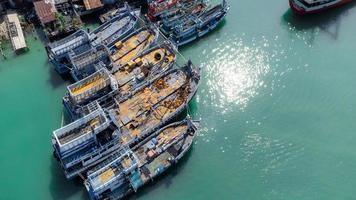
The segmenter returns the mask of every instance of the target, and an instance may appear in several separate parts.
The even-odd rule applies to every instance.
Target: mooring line
[[[64,123],[64,114],[62,110],[61,124],[61,127],[63,127]]]
[[[164,34],[160,29],[156,23],[150,22],[142,18],[141,16],[142,15],[138,16],[139,20],[145,24],[152,25],[158,30],[160,36],[164,38],[163,39],[168,41],[172,43],[173,43],[175,42],[171,40],[166,36]],[[183,62],[188,62],[188,59],[184,56],[178,51],[178,46],[176,46],[176,50],[174,51],[185,61]],[[178,66],[180,67],[179,64]]]

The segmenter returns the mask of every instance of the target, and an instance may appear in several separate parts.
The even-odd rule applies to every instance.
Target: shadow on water
[[[187,165],[190,158],[193,155],[194,151],[194,146],[193,144],[190,150],[189,150],[185,156],[183,156],[181,160],[174,166],[170,168],[165,172],[158,177],[153,180],[153,182],[150,182],[142,188],[138,190],[138,192],[134,194],[128,196],[126,199],[140,199],[144,197],[145,195],[156,192],[163,188],[165,189],[169,189],[174,182],[175,177],[181,173]]]
[[[71,82],[72,80],[69,74],[63,75],[58,74],[55,70],[53,64],[47,59],[45,67],[48,69],[49,79],[47,81],[54,89],[59,87],[66,83],[67,82]]]
[[[56,72],[52,63],[50,63],[48,59],[46,59],[46,63],[44,65],[45,68],[47,68],[49,76],[49,78],[47,81],[54,89],[63,85],[66,81],[70,80],[70,76],[61,76]],[[44,49],[48,41],[44,33],[40,28],[36,28],[35,31],[36,32],[35,37],[36,40],[40,40],[43,45],[43,47]]]
[[[96,13],[86,16],[81,17],[81,19],[83,23],[84,26],[81,28],[83,29],[87,31],[87,32],[91,32],[92,31],[96,28],[101,24],[100,19],[99,20],[100,13]]]
[[[89,198],[82,183],[82,180],[78,179],[70,180],[70,181],[66,179],[64,175],[62,170],[57,162],[54,158],[51,158],[51,176],[52,178],[49,187],[50,193],[52,197],[52,199],[57,200],[64,200],[69,198],[74,195],[78,195],[82,197],[82,199],[89,199]]]
[[[35,27],[35,32],[38,40],[39,39],[45,46],[47,42],[49,42],[43,30],[42,29],[37,27],[36,29]]]
[[[356,1],[348,4],[328,11],[316,14],[301,16],[294,14],[290,8],[285,13],[281,18],[281,24],[288,27],[291,32],[300,31],[304,32],[306,35],[306,41],[309,45],[313,44],[319,30],[323,33],[327,35],[332,39],[337,40],[339,35],[339,31],[342,19],[349,15],[349,10],[356,6]]]
[[[70,119],[70,114],[69,114],[67,109],[63,106],[62,107],[62,114],[61,127],[62,127],[71,123],[72,122],[73,122],[71,118]]]

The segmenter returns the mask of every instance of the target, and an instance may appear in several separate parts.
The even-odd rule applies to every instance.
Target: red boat
[[[162,12],[168,9],[169,9],[174,6],[178,3],[178,0],[153,0],[153,1],[149,3],[148,13],[148,17],[149,17],[151,21],[155,21],[157,16]]]
[[[318,13],[325,10],[343,5],[344,4],[352,2],[354,0],[289,0],[290,6],[293,11],[297,14],[302,15],[309,14]]]

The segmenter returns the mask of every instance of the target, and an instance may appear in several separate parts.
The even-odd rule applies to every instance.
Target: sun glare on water
[[[204,56],[209,59],[203,65],[207,77],[208,94],[211,98],[211,102],[216,102],[216,107],[222,108],[224,112],[228,111],[227,106],[234,104],[239,106],[242,109],[246,107],[250,99],[258,94],[258,88],[264,86],[263,76],[267,74],[270,70],[267,53],[260,47],[256,45],[251,46],[246,46],[242,40],[236,40],[230,41],[226,43],[221,43],[214,49],[210,50],[210,52],[204,52]]]

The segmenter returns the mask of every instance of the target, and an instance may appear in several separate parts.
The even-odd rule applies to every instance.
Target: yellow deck
[[[129,66],[129,64],[126,64],[126,65],[122,67],[122,69],[113,74],[118,81],[123,80],[133,77],[134,75],[133,71],[137,68],[141,67],[141,66],[146,64],[155,65],[159,63],[162,59],[166,59],[166,63],[165,61],[160,67],[163,69],[165,68],[174,61],[175,56],[169,52],[168,51],[167,49],[163,48],[159,48],[147,54],[132,61],[133,62],[133,66]],[[126,91],[131,90],[129,86],[122,85],[120,89],[122,90],[120,91]],[[154,58],[156,54],[160,54],[162,58],[158,60]],[[136,63],[141,63],[141,65],[136,65]]]
[[[163,48],[159,48],[139,58],[137,58],[132,62],[136,63],[140,61],[141,59],[142,63],[149,63],[153,65],[155,65],[163,59],[168,59],[167,62],[163,63],[161,67],[163,68],[167,67],[170,63],[174,61],[175,56],[167,50]],[[95,87],[104,83],[105,81],[104,77],[97,77],[92,81],[87,83],[77,88],[74,88],[71,92],[72,96],[76,96],[88,91]],[[117,71],[114,75],[117,80],[124,80],[128,78],[133,77],[134,74],[132,73],[134,69],[128,70],[123,69],[127,66],[127,65],[121,70]],[[130,86],[122,85],[121,84],[120,89],[123,91],[128,91],[132,88]],[[162,55],[160,60],[156,60],[154,55],[158,53]],[[139,49],[138,48],[135,50],[130,52],[132,53],[136,53]],[[139,65],[135,65],[134,68],[138,67],[142,67]],[[131,58],[131,56],[127,55],[129,56],[125,56],[125,58]],[[152,38],[153,40],[153,34],[152,36],[151,34]],[[163,55],[168,54],[165,56]]]
[[[92,81],[87,83],[88,84],[83,85],[80,87],[73,89],[71,93],[72,93],[73,96],[76,96],[85,92],[88,91],[94,87],[99,85],[105,82],[105,79],[102,77],[98,77],[100,78],[97,78]]]
[[[157,146],[161,146],[167,144],[168,144],[174,139],[183,134],[187,131],[188,128],[187,124],[183,124],[175,127],[172,127],[165,129],[160,133],[156,136],[158,142]],[[145,151],[145,147],[143,146],[142,146],[136,150],[135,153],[138,158],[140,166],[145,164],[147,155]]]
[[[84,128],[82,128],[76,131],[77,132],[72,132],[72,133],[66,136],[59,138],[59,142],[62,144],[64,144],[68,142],[73,140],[73,139],[78,137],[89,132],[93,129],[97,128],[100,124],[100,117],[98,116],[86,123],[86,127],[85,125]]]
[[[146,48],[149,44],[153,42],[155,37],[150,31],[146,30],[144,30],[131,37],[127,40],[123,42],[121,41],[120,41],[116,44],[119,44],[114,46],[119,47],[120,47],[115,54],[111,56],[112,60],[118,65],[123,65],[125,64],[131,60],[141,51]],[[145,38],[143,42],[139,43],[138,39],[140,38]]]
[[[131,167],[132,163],[132,161],[129,157],[125,157],[125,159],[121,162],[122,166],[126,169],[130,167]]]
[[[99,179],[102,183],[106,183],[108,181],[112,178],[113,178],[115,174],[112,168],[109,168],[109,169],[103,172],[103,173],[99,175]]]
[[[117,122],[121,125],[121,128],[128,130],[129,134],[121,138],[121,142],[125,144],[132,138],[139,136],[144,129],[155,126],[166,116],[176,110],[177,106],[172,106],[170,107],[165,104],[168,103],[164,100],[159,100],[159,97],[166,97],[173,93],[177,89],[181,87],[186,84],[187,76],[181,76],[175,83],[169,86],[159,89],[153,85],[150,87],[148,87],[138,93],[131,98],[123,102],[119,105],[120,110],[116,110],[116,114],[119,119],[121,119]],[[138,115],[139,111],[144,112],[151,111],[148,116],[144,114],[139,116]],[[126,117],[129,119],[129,124],[124,124],[122,123]],[[159,102],[159,108],[152,110],[151,108]]]
[[[188,127],[185,123],[184,125],[176,126],[178,127],[173,127],[166,129],[160,133],[157,137],[158,142],[157,146],[160,146],[168,143],[173,139],[186,132],[188,128]]]

